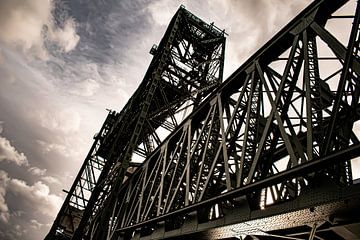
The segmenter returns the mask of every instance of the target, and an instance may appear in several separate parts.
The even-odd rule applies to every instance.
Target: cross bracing
[[[84,234],[90,232],[89,227],[101,231],[108,231],[98,229],[98,223],[112,217],[104,211],[116,200],[115,193],[124,179],[128,178],[137,166],[159,146],[163,138],[176,128],[181,121],[216,87],[221,83],[223,70],[225,41],[225,32],[220,30],[213,24],[207,24],[181,6],[170,23],[168,28],[158,46],[154,45],[149,52],[154,56],[142,82],[119,114],[111,110],[99,133],[94,137],[95,141],[80,170],[57,217],[47,238],[51,239],[55,237],[72,238],[79,238]]]
[[[326,239],[341,239],[341,224],[357,225],[359,220],[343,213],[343,220],[335,220],[341,211],[359,210],[358,201],[360,197],[359,185],[353,182],[351,160],[360,155],[359,135],[357,128],[359,117],[359,9],[358,4],[350,18],[352,22],[347,43],[342,43],[327,28],[328,22],[340,20],[342,16],[333,16],[334,12],[347,2],[342,0],[330,1],[322,0],[311,4],[252,56],[221,85],[210,90],[211,76],[207,86],[202,87],[207,94],[192,103],[192,111],[183,122],[174,124],[166,138],[159,139],[154,147],[140,150],[136,129],[128,138],[129,144],[114,154],[118,159],[107,173],[105,182],[108,189],[92,216],[82,223],[72,239],[124,239],[133,238],[156,239],[184,236],[190,234],[198,237],[215,238],[243,237],[247,235],[246,239],[267,239],[284,236],[291,239],[301,239],[302,231],[308,231],[309,239],[323,239],[321,234],[328,234]],[[135,165],[129,173],[131,154],[137,151],[142,153],[145,162]],[[175,50],[185,56],[187,51],[180,41]],[[180,9],[170,24],[174,29],[179,23]],[[171,79],[164,74],[162,78],[174,85],[180,82],[180,78]],[[190,27],[189,31],[199,38],[203,35]],[[194,26],[199,20],[193,15],[188,15],[194,22]],[[221,33],[210,25],[204,25],[207,30],[211,29]],[[222,66],[221,61],[218,75],[221,80]],[[115,139],[119,130],[112,127]],[[182,58],[178,57],[175,69],[179,66]],[[211,43],[219,40],[208,40],[201,43]],[[156,111],[167,108],[166,103]],[[107,144],[112,145],[117,140],[111,140]],[[150,116],[148,105],[145,112]],[[135,150],[130,143],[135,142]]]

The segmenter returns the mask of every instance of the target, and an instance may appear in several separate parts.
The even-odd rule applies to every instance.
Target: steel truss
[[[124,180],[128,178],[144,159],[148,157],[167,135],[177,127],[179,122],[184,118],[216,87],[221,83],[223,71],[225,42],[225,33],[212,24],[207,24],[181,6],[173,18],[159,45],[154,45],[150,51],[154,56],[142,82],[120,113],[110,111],[99,133],[94,137],[95,141],[80,170],[62,206],[46,239],[81,239],[85,238],[100,239],[109,231],[108,224],[100,224],[113,218],[113,206],[117,206],[119,188]]]
[[[104,151],[99,151],[99,157],[109,152],[109,170],[103,170],[90,196],[97,195],[96,204],[89,200],[80,215],[81,222],[72,239],[127,239],[132,238],[159,239],[206,231],[206,238],[238,237],[242,234],[255,236],[263,218],[262,226],[270,237],[285,234],[278,229],[297,227],[310,223],[314,224],[309,234],[309,239],[316,239],[316,230],[337,221],[319,222],[330,218],[336,208],[348,206],[352,199],[360,200],[359,184],[353,184],[350,160],[360,155],[360,144],[355,125],[360,117],[359,100],[359,5],[351,18],[353,22],[346,48],[327,28],[327,22],[341,20],[331,15],[348,1],[344,0],[319,0],[311,4],[251,57],[222,84],[215,89],[209,89],[211,81],[204,85],[199,85],[205,94],[192,103],[194,107],[192,113],[180,124],[175,124],[167,138],[158,141],[154,147],[147,147],[146,134],[140,135],[135,130],[140,122],[140,130],[147,133],[145,123],[140,121],[144,108],[148,114],[154,105],[145,99],[143,107],[136,108],[140,116],[133,125],[130,117],[125,112],[132,107],[132,99],[126,106],[103,141]],[[184,10],[180,9],[173,18],[162,42],[171,42],[171,33],[184,25],[179,21],[182,11],[190,15],[185,19],[198,22],[197,18]],[[125,178],[133,152],[140,153],[147,159]],[[168,119],[183,104],[163,104],[161,109]],[[173,82],[176,86],[181,80],[186,88],[193,86],[182,78]],[[161,79],[168,83],[173,81],[165,73]],[[220,60],[218,74],[220,80],[223,66]],[[124,126],[134,126],[122,136]],[[136,100],[137,92],[143,92],[142,84],[132,98]],[[104,187],[101,194],[96,192],[96,186]],[[218,47],[223,55],[224,45],[222,41]],[[214,28],[210,25],[205,25],[210,34]],[[199,41],[212,44],[218,40]],[[95,212],[86,216],[88,208]],[[168,49],[160,44],[156,52],[160,49]],[[277,221],[284,223],[276,225],[270,222]],[[150,94],[152,99],[160,94]],[[309,200],[309,194],[316,196]],[[229,231],[225,235],[218,232]],[[123,143],[119,138],[124,135]],[[159,122],[164,123],[165,116]],[[67,213],[63,209],[59,214]]]
[[[315,1],[257,52],[236,71],[178,126],[121,187],[118,196],[122,196],[115,209],[107,239],[132,238],[162,238],[181,235],[185,232],[184,227],[193,232],[199,231],[198,224],[216,222],[215,227],[226,225],[226,213],[246,202],[250,211],[265,211],[272,206],[296,200],[312,189],[317,183],[326,181],[342,188],[352,185],[351,165],[349,160],[360,155],[360,144],[354,125],[359,119],[359,6],[357,6],[347,48],[324,27],[332,14],[346,2],[341,0],[333,1]],[[186,223],[195,219],[193,228]],[[318,56],[326,50],[330,56]],[[333,69],[334,63],[339,69]]]

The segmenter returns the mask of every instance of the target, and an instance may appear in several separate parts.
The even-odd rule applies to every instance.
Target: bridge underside
[[[113,236],[128,239],[226,239],[232,238],[263,239],[359,239],[360,184],[353,183],[350,161],[360,155],[360,144],[358,132],[360,84],[359,45],[360,41],[359,20],[359,5],[354,16],[347,16],[353,20],[348,43],[341,43],[328,30],[327,20],[337,18],[332,15],[347,1],[315,1],[250,58],[202,103],[164,142],[144,163],[122,187],[119,195],[123,196],[113,226]]]
[[[360,4],[356,5],[356,12],[346,16],[334,16],[348,0],[319,0],[313,2],[252,56],[221,84],[225,41],[224,32],[202,21],[181,7],[175,15],[158,48],[152,48],[154,58],[141,85],[120,114],[109,113],[110,119],[86,160],[48,236],[47,240],[137,239],[360,239],[360,182],[353,179],[351,162],[360,156]],[[345,17],[349,20],[347,25],[340,21],[338,29],[347,27],[348,39],[341,42],[331,28],[336,20],[342,21]],[[103,162],[99,169],[100,175],[87,173],[100,158]],[[189,102],[192,111],[180,122],[179,113],[188,107]],[[77,213],[76,219],[62,224],[69,211]],[[161,126],[168,131],[167,137],[160,138],[156,132]],[[142,157],[140,162],[135,159],[136,154]],[[86,200],[83,193],[88,193]]]
[[[153,234],[146,236],[135,235],[134,239],[210,239],[242,239],[246,240],[255,239],[332,239],[360,239],[360,184],[355,184],[346,188],[342,188],[324,179],[323,183],[318,181],[317,185],[306,191],[294,201],[279,204],[263,209],[251,211],[245,199],[237,208],[230,209],[225,213],[224,217],[207,223],[199,224],[195,212],[193,218],[187,219],[181,228],[171,231],[166,232],[164,228],[159,227]]]

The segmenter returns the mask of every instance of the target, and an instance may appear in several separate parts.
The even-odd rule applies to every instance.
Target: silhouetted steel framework
[[[156,149],[164,138],[177,127],[179,122],[191,113],[191,109],[199,105],[202,99],[209,95],[222,82],[225,42],[225,32],[219,29],[213,24],[207,24],[189,12],[184,7],[180,7],[172,20],[159,45],[151,48],[150,53],[154,56],[142,82],[138,88],[120,113],[110,111],[99,133],[94,137],[95,141],[88,154],[48,235],[46,239],[81,239],[87,236],[96,239],[102,239],[110,229],[102,222],[109,222],[113,217],[113,211],[117,210],[116,206],[118,201],[122,201],[122,197],[118,195],[122,182],[130,176],[136,167]]]
[[[173,32],[183,32],[178,39],[188,39],[181,36],[198,36],[191,44],[208,46],[206,56],[216,54],[218,74],[215,81],[207,80],[198,85],[203,91],[196,90],[199,96],[194,103],[193,111],[183,122],[172,129],[170,134],[153,148],[146,148],[147,139],[155,132],[144,126],[160,126],[151,121],[152,103],[144,107],[147,115],[141,123],[141,110],[135,124],[125,114],[132,105],[131,100],[119,115],[110,112],[99,136],[104,136],[98,151],[104,166],[112,166],[107,170],[102,168],[101,184],[93,182],[92,195],[97,194],[96,202],[86,201],[82,209],[70,202],[75,198],[73,188],[60,212],[52,230],[60,230],[61,223],[78,213],[81,222],[72,239],[153,239],[174,238],[185,235],[193,239],[219,239],[235,237],[249,239],[346,239],[359,236],[360,218],[360,184],[353,183],[350,160],[360,155],[359,133],[356,128],[360,115],[360,104],[359,25],[360,9],[357,3],[354,16],[332,16],[347,0],[320,0],[312,3],[251,57],[223,83],[215,89],[204,99],[213,83],[221,80],[224,48],[224,34],[205,24],[181,7],[176,13],[157,51],[165,51],[173,46],[173,52],[180,54],[181,50],[175,50],[179,42],[171,37]],[[175,95],[172,86],[165,91],[139,96],[136,91],[132,99],[151,95],[152,99],[172,98],[177,104],[160,104],[164,114],[160,114],[161,124],[182,104],[178,103],[181,95]],[[352,20],[347,48],[327,29],[328,21],[344,21],[344,17]],[[142,153],[140,141],[144,146],[144,163],[136,166],[126,178],[133,149]],[[180,82],[189,88],[195,80],[187,70],[188,81],[181,77],[173,86],[181,86]],[[189,27],[195,25],[212,38],[204,40]],[[139,131],[145,133],[139,136],[134,130],[139,121],[142,127]],[[171,84],[163,75],[147,79],[158,79]],[[167,54],[158,52],[159,59]],[[131,126],[126,131],[119,126]],[[86,215],[88,209],[94,212]],[[87,178],[83,183],[91,183]]]

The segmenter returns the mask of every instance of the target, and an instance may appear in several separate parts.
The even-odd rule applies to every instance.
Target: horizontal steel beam
[[[139,228],[145,225],[156,223],[175,216],[192,212],[205,207],[206,206],[213,205],[222,201],[234,198],[245,195],[252,192],[281,182],[287,179],[291,179],[311,173],[330,165],[333,164],[347,161],[351,159],[360,155],[360,144],[358,144],[325,157],[308,162],[297,166],[289,170],[270,176],[264,180],[260,180],[256,182],[225,193],[213,198],[205,200],[201,202],[193,204],[163,215],[142,222],[134,225],[115,230],[120,232]]]

